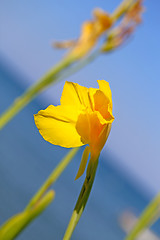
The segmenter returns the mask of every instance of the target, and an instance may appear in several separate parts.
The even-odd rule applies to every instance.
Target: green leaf
[[[11,240],[15,238],[24,228],[38,216],[46,209],[49,204],[53,201],[55,194],[53,190],[48,191],[48,190],[51,186],[57,179],[59,177],[70,162],[77,152],[79,148],[75,148],[71,150],[70,150],[68,154],[64,157],[45,182],[39,190],[33,197],[24,211],[14,216],[1,226],[0,231],[0,240]]]
[[[75,149],[71,149],[68,154],[64,157],[58,165],[53,171],[45,182],[42,186],[34,196],[29,203],[26,208],[26,209],[30,209],[43,195],[46,192],[62,173],[68,165],[75,155],[79,149],[80,148],[73,148]]]
[[[75,228],[80,219],[81,216],[83,212],[89,197],[91,191],[95,176],[98,164],[98,160],[99,156],[95,159],[92,159],[92,156],[91,158],[88,165],[85,181],[84,182],[80,193],[75,207],[73,212],[71,218],[64,236],[63,240],[68,240],[70,239]]]
[[[49,204],[53,201],[55,194],[53,190],[51,190],[44,195],[44,196],[32,209],[26,210],[14,216],[5,223],[0,229],[0,239],[3,240],[11,240],[15,238],[25,227],[39,215],[47,208]]]
[[[89,156],[90,150],[89,146],[87,146],[84,151],[82,157],[79,169],[75,179],[76,180],[83,175],[84,172],[86,167],[87,161]]]
[[[160,216],[160,195],[159,193],[147,207],[142,214],[139,219],[136,223],[134,227],[130,233],[126,238],[126,240],[132,240],[136,239],[137,236],[144,230],[154,223]]]

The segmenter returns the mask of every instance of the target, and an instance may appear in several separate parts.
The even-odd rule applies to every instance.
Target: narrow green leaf
[[[64,236],[63,240],[68,240],[70,239],[75,228],[78,223],[81,216],[83,212],[89,197],[91,191],[95,176],[98,164],[98,158],[96,159],[90,159],[90,161],[88,165],[85,181],[84,182],[80,193],[75,207],[73,212],[71,218]]]
[[[62,173],[64,170],[68,165],[75,155],[79,149],[80,148],[73,148],[75,149],[71,149],[68,154],[64,157],[58,165],[53,171],[45,182],[42,186],[34,196],[29,203],[26,208],[26,209],[30,209],[43,195],[46,192]]]
[[[139,219],[136,223],[134,227],[130,233],[126,238],[126,240],[132,240],[136,239],[137,236],[144,230],[154,223],[160,216],[160,195],[159,193],[147,207],[142,214]]]
[[[67,68],[75,62],[75,59],[72,59],[74,58],[69,56],[64,58],[51,69],[41,78],[34,84],[23,93],[25,94],[23,94],[15,100],[12,104],[0,117],[0,129],[2,129],[18,112],[22,109],[34,98],[40,93],[44,90],[50,85],[54,83],[58,80],[59,76],[60,72],[61,73]]]
[[[7,221],[0,229],[0,239],[3,240],[11,240],[15,238],[25,227],[39,215],[47,208],[49,204],[53,201],[55,194],[53,190],[51,190],[44,195],[44,196],[32,209],[26,210],[16,215]]]
[[[76,180],[80,177],[81,177],[84,172],[84,171],[86,167],[87,161],[89,156],[90,150],[89,146],[86,146],[86,147],[83,153],[79,169],[75,179]]]
[[[0,130],[19,112],[30,102],[39,94],[52,84],[53,84],[58,81],[64,79],[66,71],[69,76],[76,72],[91,62],[98,56],[102,53],[102,51],[101,47],[94,52],[90,54],[83,58],[79,61],[72,56],[67,55],[66,57],[65,57],[58,63],[52,68],[34,84],[29,88],[9,106],[9,107],[0,117]],[[112,19],[112,20],[115,24],[121,16],[126,12],[131,4],[134,3],[134,0],[124,0],[111,15]],[[110,52],[109,50],[108,53]]]
[[[79,148],[75,148],[71,150],[70,150],[68,154],[67,154],[53,171],[51,174],[39,190],[34,196],[31,200],[28,205],[23,212],[20,213],[14,216],[1,226],[0,231],[0,240],[11,240],[15,238],[27,225],[43,212],[43,211],[51,202],[54,198],[54,194],[55,196],[53,189],[48,192],[47,192],[49,188],[57,179],[59,177],[70,162],[77,152]]]

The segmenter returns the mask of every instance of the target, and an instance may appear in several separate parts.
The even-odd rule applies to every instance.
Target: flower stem
[[[126,240],[132,240],[136,239],[139,234],[145,229],[149,226],[153,224],[160,216],[160,194],[158,194],[147,207],[142,214],[139,219],[136,223],[135,225],[128,236],[127,235]]]
[[[100,51],[95,51],[95,52],[81,60],[76,64],[71,67],[69,66],[72,65],[75,61],[75,59],[71,58],[64,58],[61,62],[56,65],[39,80],[12,103],[12,105],[1,115],[0,116],[0,130],[20,111],[33,99],[40,93],[48,87],[49,85],[64,79],[64,78],[68,77],[79,70],[92,61],[100,54]],[[63,70],[67,69],[67,71],[66,72]],[[64,71],[65,73],[62,72]]]
[[[112,21],[115,22],[124,14],[125,14],[125,13],[128,9],[135,1],[136,0],[124,0],[114,11],[111,16],[112,16]]]
[[[87,170],[86,177],[84,182],[80,193],[76,204],[73,212],[71,218],[64,236],[63,240],[68,240],[70,239],[75,228],[78,223],[81,216],[83,212],[87,202],[89,196],[91,191],[95,176],[98,164],[98,162],[99,156],[95,159],[94,159],[91,157]]]
[[[35,97],[52,83],[55,82],[58,78],[59,73],[69,66],[74,62],[74,59],[69,57],[68,58],[64,58],[62,61],[57,64],[41,78],[32,86],[26,91],[20,97],[16,99],[13,103],[0,117],[0,129],[2,129],[9,121]]]
[[[23,229],[28,226],[29,223],[31,222],[44,211],[53,200],[55,195],[54,191],[53,190],[49,190],[38,203],[31,209],[25,210],[22,212],[18,214],[17,214],[11,218],[5,223],[0,227],[0,239],[3,240],[11,240],[13,239],[22,232]]]
[[[27,90],[21,96],[15,100],[12,104],[0,117],[0,130],[19,112],[33,99],[50,85],[65,78],[67,75],[67,77],[71,75],[79,70],[89,63],[91,62],[103,52],[101,48],[99,48],[94,52],[89,55],[78,62],[77,61],[74,57],[69,55],[64,58],[58,63],[49,71],[32,86]],[[119,6],[111,15],[113,23],[114,23],[127,11],[130,6],[136,0],[124,0]],[[66,68],[68,72],[65,72]]]
[[[46,192],[49,188],[57,179],[62,173],[67,166],[73,158],[79,149],[80,148],[75,148],[69,151],[69,152],[62,160],[58,165],[53,171],[42,186],[34,196],[26,207],[25,210],[29,209],[37,203]]]
[[[55,192],[52,190],[48,190],[50,186],[54,183],[64,170],[66,167],[70,162],[77,152],[79,148],[75,148],[71,150],[70,150],[68,154],[64,157],[57,167],[56,167],[48,178],[39,190],[34,196],[29,203],[25,209],[21,212],[12,217],[3,224],[0,228],[0,239],[3,240],[10,240],[14,239],[17,235],[19,235],[22,230],[31,222],[44,211],[53,200],[55,196]]]
[[[78,63],[74,65],[67,69],[66,70],[66,71],[59,76],[58,81],[60,81],[67,78],[72,75],[74,74],[83,68],[88,64],[95,60],[102,52],[101,53],[101,48],[96,49],[92,54],[91,54],[87,56],[80,60],[79,61]]]

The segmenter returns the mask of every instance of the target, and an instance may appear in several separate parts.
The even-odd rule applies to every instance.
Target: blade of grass
[[[16,215],[7,221],[0,229],[0,239],[3,240],[11,240],[15,238],[18,234],[20,234],[23,229],[45,210],[48,206],[53,200],[55,196],[55,194],[53,190],[48,191],[43,197],[32,209],[26,210]]]
[[[130,233],[126,238],[126,240],[132,240],[136,239],[136,238],[143,230],[147,228],[155,222],[160,216],[160,194],[158,194],[151,202],[144,211],[137,222],[136,223],[134,227],[131,231]]]
[[[12,104],[5,112],[0,115],[0,130],[19,112],[31,101],[39,94],[48,87],[58,81],[64,79],[65,75],[65,70],[69,70],[67,74],[68,76],[75,72],[79,70],[83,67],[91,62],[102,53],[101,48],[101,47],[94,52],[80,60],[80,62],[79,62],[71,56],[63,58],[59,63],[58,63],[41,78],[21,95],[20,97],[15,100]],[[124,0],[111,15],[112,19],[114,23],[125,13],[131,4],[135,2],[135,0]]]
[[[41,78],[34,84],[23,93],[25,94],[23,94],[15,100],[12,104],[0,117],[0,129],[2,129],[18,112],[22,109],[34,98],[40,93],[48,87],[51,83],[55,83],[58,78],[58,74],[61,72],[73,63],[75,61],[71,58],[64,58],[62,61],[57,64],[50,70]]]
[[[64,236],[63,240],[68,240],[70,239],[75,228],[78,223],[83,212],[89,197],[91,191],[95,176],[98,164],[98,158],[93,160],[90,159],[89,165],[88,165],[86,177],[83,185],[79,196],[75,207],[73,212],[71,218]]]
[[[52,190],[48,191],[48,190],[51,186],[57,179],[62,173],[70,162],[77,152],[79,148],[75,148],[70,150],[68,154],[67,154],[53,171],[39,190],[33,197],[27,206],[24,210],[24,211],[16,215],[11,218],[5,223],[0,227],[0,240],[11,240],[15,238],[25,227],[44,211],[53,200],[55,195],[54,191]]]
[[[78,152],[79,148],[73,148],[75,149],[71,149],[68,154],[64,157],[58,165],[52,172],[45,182],[38,191],[33,197],[25,209],[30,209],[35,203],[39,201],[39,200],[43,195],[49,188],[57,179],[62,173],[64,170],[68,165],[75,155]]]

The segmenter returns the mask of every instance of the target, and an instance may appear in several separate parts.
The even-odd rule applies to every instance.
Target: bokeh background
[[[87,207],[74,234],[72,239],[107,239],[114,240],[123,239],[125,234],[120,225],[120,218],[125,211],[130,210],[138,216],[146,205],[159,191],[160,176],[159,172],[160,166],[160,143],[159,139],[160,133],[159,121],[160,117],[160,83],[159,79],[160,71],[160,37],[158,25],[160,21],[159,9],[160,5],[159,0],[151,1],[144,1],[146,10],[143,16],[143,22],[137,29],[134,35],[124,46],[112,53],[102,56],[79,72],[66,80],[73,81],[88,87],[97,87],[96,79],[104,79],[108,81],[112,90],[115,120],[107,143],[102,153],[94,187]],[[96,7],[100,7],[111,13],[120,2],[119,0],[111,1],[75,1],[71,0],[65,1],[53,1],[49,0],[43,1],[16,1],[0,0],[0,114],[26,89],[64,56],[64,51],[52,49],[52,42],[55,40],[76,39],[79,35],[81,24],[87,19],[91,19],[91,11]],[[0,224],[14,214],[22,210],[32,196],[67,151],[67,150],[51,145],[43,140],[34,124],[33,115],[50,104],[58,105],[64,83],[63,81],[51,87],[38,97],[13,119],[0,133]],[[75,182],[74,179],[79,166],[79,161],[82,151],[80,151],[75,160],[71,163],[55,185],[56,199],[41,217],[32,224],[17,239],[21,240],[32,239],[61,239],[68,222],[83,181],[84,176]],[[158,229],[155,224],[154,231],[160,235]]]

